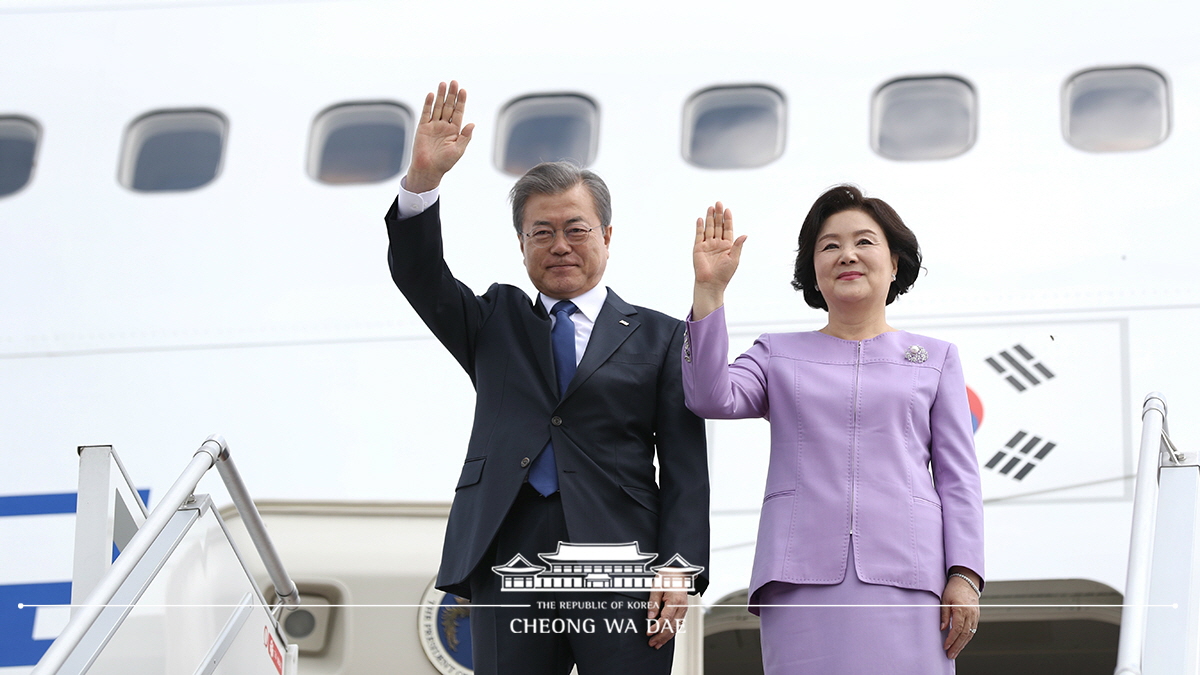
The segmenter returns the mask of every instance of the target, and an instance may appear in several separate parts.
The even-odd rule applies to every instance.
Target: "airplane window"
[[[782,155],[785,141],[785,103],[782,95],[774,89],[762,86],[713,87],[694,94],[684,106],[682,150],[685,160],[696,166],[713,169],[752,168],[767,165]]]
[[[40,136],[40,127],[31,120],[20,117],[0,117],[0,198],[12,194],[20,190],[29,182],[35,162],[36,152]]]
[[[966,80],[950,76],[903,77],[886,83],[877,89],[872,99],[871,120],[871,141],[874,152],[886,158],[904,161],[946,159],[961,155],[971,148],[975,141],[977,124],[977,100],[974,89]]]
[[[497,168],[512,175],[521,175],[538,163],[548,161],[570,160],[585,167],[594,162],[598,146],[599,111],[595,103],[587,97],[570,94],[534,95],[513,100],[499,114],[495,160]]]
[[[1170,117],[1169,87],[1164,76],[1151,69],[1139,67],[1122,67],[1085,70],[1069,78],[1063,89],[1063,131],[1067,142],[1078,149],[1094,152],[1128,151],[1150,148],[1165,140],[1169,132]]]
[[[410,134],[414,126],[412,113],[405,107],[394,103],[376,102],[372,103],[349,103],[332,107],[319,114],[312,126],[308,163],[308,174],[320,182],[331,184],[353,184],[379,182],[393,177],[401,172],[408,157],[408,146]]]
[[[228,124],[223,116],[215,112],[203,110],[175,110],[150,113],[139,118],[130,125],[125,136],[119,174],[121,184],[134,191],[179,191],[196,189],[210,183],[220,171]]]

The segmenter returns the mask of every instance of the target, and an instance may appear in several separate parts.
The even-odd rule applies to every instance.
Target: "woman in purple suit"
[[[810,306],[828,311],[828,324],[814,332],[764,334],[730,365],[723,307],[724,291],[736,269],[745,236],[734,238],[731,212],[719,202],[698,222],[694,249],[695,291],[682,360],[686,405],[700,416],[716,419],[764,417],[771,423],[770,459],[750,588],[751,611],[760,615],[765,673],[878,674],[954,673],[954,659],[977,631],[983,570],[983,523],[980,481],[963,372],[954,344],[892,328],[886,321],[886,306],[915,282],[922,261],[916,238],[890,206],[843,184],[828,191],[816,200],[801,228],[793,284]]]

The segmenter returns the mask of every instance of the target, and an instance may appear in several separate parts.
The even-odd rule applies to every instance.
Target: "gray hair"
[[[554,195],[563,193],[582,183],[591,195],[603,232],[607,230],[611,220],[611,196],[605,183],[598,175],[571,162],[560,161],[540,163],[524,174],[511,189],[509,196],[512,203],[514,226],[518,234],[522,233],[524,210],[527,200],[534,195]]]

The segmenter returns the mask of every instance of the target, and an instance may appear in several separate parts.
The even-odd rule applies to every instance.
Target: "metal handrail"
[[[33,670],[31,675],[48,675],[57,673],[138,564],[178,510],[188,501],[205,473],[216,464],[253,541],[269,572],[281,604],[292,606],[298,605],[298,594],[265,530],[262,520],[230,458],[228,445],[220,435],[211,435],[197,450],[183,472],[162,498],[85,601]]]
[[[221,450],[218,456],[217,468],[234,504],[238,511],[250,537],[255,546],[272,582],[280,606],[294,608],[299,606],[299,596],[296,586],[284,568],[282,561],[267,532],[263,521],[239,473],[236,469],[225,440],[219,435],[213,435],[205,442],[214,441],[220,444]]]
[[[1147,613],[1150,594],[1150,579],[1154,533],[1157,513],[1158,475],[1162,452],[1163,440],[1166,436],[1166,405],[1161,394],[1152,391],[1144,400],[1142,415],[1143,425],[1135,490],[1131,538],[1125,595],[1118,646],[1117,666],[1114,675],[1141,675],[1142,653],[1146,635]]]

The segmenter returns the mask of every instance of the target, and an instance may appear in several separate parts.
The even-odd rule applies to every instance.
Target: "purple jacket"
[[[962,565],[983,576],[983,515],[979,472],[962,368],[954,344],[902,331],[890,332],[856,343],[817,332],[764,334],[732,364],[727,366],[728,340],[722,307],[700,321],[689,321],[683,356],[683,379],[686,405],[699,416],[712,419],[763,417],[771,421],[771,454],[750,586],[751,605],[759,588],[771,581],[811,584],[835,584],[843,581],[852,540],[858,577],[865,582],[943,593],[949,566]]]

